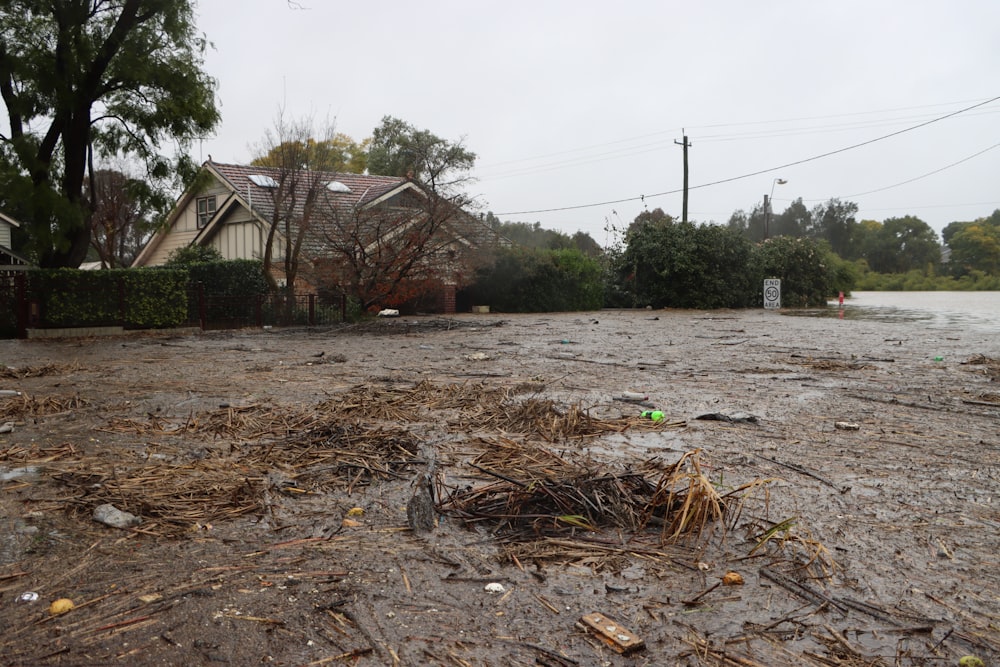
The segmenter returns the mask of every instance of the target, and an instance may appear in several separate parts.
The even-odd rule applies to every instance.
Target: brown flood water
[[[1000,662],[1000,337],[988,330],[915,321],[793,316],[765,311],[604,311],[588,313],[403,318],[332,330],[277,330],[50,341],[0,341],[0,367],[10,367],[0,385],[23,396],[0,398],[0,421],[15,424],[0,443],[0,664],[719,665],[956,665],[965,654]],[[768,484],[732,506],[728,521],[676,542],[662,540],[662,530],[546,533],[515,545],[498,538],[488,520],[473,528],[444,515],[433,532],[414,534],[405,511],[414,479],[433,456],[440,494],[499,483],[480,464],[504,449],[545,453],[602,474],[667,466],[698,449],[702,473],[723,493],[759,479]],[[625,428],[582,438],[496,427],[495,404],[441,400],[445,386],[459,397],[508,390],[510,407],[537,398]],[[614,619],[644,640],[644,649],[623,658],[577,625],[581,617],[596,611]],[[371,475],[354,434],[379,428],[396,449],[387,475]],[[94,506],[107,497],[144,518],[137,530],[114,530],[89,519]],[[325,441],[302,415],[332,402],[353,402],[353,422],[323,423]],[[655,407],[668,417],[660,429],[633,423],[639,411]],[[78,606],[63,616],[49,617],[48,603],[66,596]],[[648,395],[647,407],[618,400],[625,391]],[[743,585],[716,586],[729,571],[740,574]],[[410,406],[398,396],[438,396]]]

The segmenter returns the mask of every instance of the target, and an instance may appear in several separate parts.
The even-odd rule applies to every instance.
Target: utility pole
[[[683,193],[682,216],[682,222],[687,223],[688,219],[688,194],[689,186],[688,149],[691,145],[684,129],[682,127],[683,141],[681,142],[674,140],[674,143],[683,146]]]
[[[764,201],[763,210],[764,221],[763,226],[763,236],[764,240],[767,240],[769,236],[770,212],[770,201],[769,196],[766,192],[763,197]]]
[[[764,193],[764,238],[765,240],[769,238],[769,231],[771,216],[771,203],[773,199],[774,186],[778,184],[782,185],[787,184],[787,180],[780,178],[776,178],[772,180],[772,185],[770,195]]]

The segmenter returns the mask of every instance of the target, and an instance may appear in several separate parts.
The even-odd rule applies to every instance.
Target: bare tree
[[[356,298],[364,310],[377,306],[396,306],[434,291],[445,285],[460,285],[470,279],[479,259],[487,252],[496,236],[487,226],[463,210],[464,197],[445,197],[408,180],[412,187],[404,188],[388,202],[368,207],[361,206],[348,209],[327,206],[328,220],[324,227],[327,246],[332,253],[326,278]]]
[[[397,176],[372,176],[373,182],[359,192],[339,189],[338,165],[347,165],[343,147],[329,122],[317,138],[311,120],[287,122],[281,112],[254,162],[274,182],[268,182],[269,209],[262,209],[269,221],[263,259],[264,269],[273,288],[278,291],[276,275],[284,274],[286,295],[291,298],[297,278],[306,278],[315,286],[344,291],[357,298],[365,310],[377,304],[397,305],[447,285],[457,285],[471,276],[474,260],[485,241],[496,237],[488,227],[463,209],[470,203],[455,187],[464,180],[440,176],[465,170],[475,155],[436,139],[428,148],[435,160],[416,150],[431,182],[425,183]],[[364,149],[364,142],[354,148]]]
[[[121,171],[114,169],[100,169],[92,173],[86,198],[92,213],[90,219],[91,231],[91,246],[96,252],[103,266],[109,268],[129,266],[153,231],[153,224],[143,214],[142,196],[145,186],[141,181],[131,178]]]
[[[284,293],[286,306],[290,315],[294,304],[295,285],[300,273],[302,247],[322,212],[323,194],[330,179],[330,173],[316,170],[328,164],[332,158],[326,152],[333,143],[334,132],[332,125],[327,124],[321,142],[313,141],[313,120],[287,121],[280,110],[273,130],[267,132],[265,143],[259,147],[256,163],[268,165],[266,172],[271,181],[267,190],[269,197],[267,232],[262,261],[265,275],[273,291]],[[279,286],[276,275],[279,271],[284,276],[284,286]]]

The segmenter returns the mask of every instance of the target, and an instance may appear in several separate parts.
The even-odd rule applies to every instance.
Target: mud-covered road
[[[335,329],[247,331],[60,340],[0,341],[0,391],[0,420],[14,429],[0,435],[0,664],[6,665],[805,665],[957,665],[964,655],[1000,665],[1000,340],[987,334],[931,329],[915,324],[799,317],[764,311],[605,311],[592,313],[401,318]],[[470,524],[441,504],[452,494],[468,498],[504,483],[526,492],[574,471],[614,480],[652,478],[689,455],[726,501],[727,517],[674,541],[655,520],[634,531],[620,527],[625,507],[559,507],[559,520],[542,512],[515,538],[500,527],[503,511]],[[643,641],[640,649],[622,657],[579,622],[594,611],[609,617]],[[434,480],[436,528],[414,533],[406,511],[423,472]],[[137,527],[113,528],[92,520],[93,508],[105,502],[141,517]],[[48,604],[61,597],[73,600],[73,610],[53,617]],[[642,409],[661,409],[666,418],[656,424],[637,418]],[[573,517],[603,514],[610,520],[598,528]],[[642,405],[622,400],[627,392],[649,397]],[[743,584],[721,585],[725,574],[738,574]]]

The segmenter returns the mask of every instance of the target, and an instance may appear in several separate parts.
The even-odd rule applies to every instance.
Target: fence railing
[[[208,329],[217,329],[272,326],[319,326],[335,324],[346,320],[346,296],[340,295],[329,298],[322,298],[314,294],[288,296],[283,294],[238,297],[210,294],[201,283],[188,288],[188,325]]]
[[[283,295],[232,296],[215,294],[204,284],[197,283],[188,286],[186,320],[182,326],[211,330],[271,326],[320,326],[336,324],[346,320],[347,296],[321,297],[315,294]],[[48,313],[43,299],[34,299],[27,293],[25,275],[0,275],[0,338],[27,338],[29,329],[78,328],[121,326],[127,329],[143,328],[127,322],[129,291],[121,282],[117,290],[78,290],[69,294],[69,298],[92,305],[94,316],[77,315],[68,320],[62,313],[57,320]],[[76,312],[88,312],[89,308],[75,308]]]

